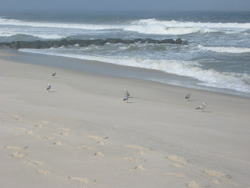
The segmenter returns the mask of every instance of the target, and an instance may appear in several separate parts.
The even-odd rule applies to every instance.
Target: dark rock
[[[183,42],[181,38],[179,38],[175,41],[176,43],[177,44],[182,44]]]
[[[179,37],[176,41],[173,39],[156,40],[148,38],[147,39],[137,38],[139,39],[128,40],[113,38],[108,38],[106,39],[85,40],[75,39],[66,39],[50,41],[42,41],[38,40],[34,41],[16,41],[8,43],[9,42],[0,43],[0,47],[2,46],[6,46],[12,48],[18,49],[22,48],[26,48],[43,49],[52,47],[56,47],[65,46],[65,47],[69,46],[78,45],[81,47],[83,47],[91,45],[99,45],[101,46],[107,44],[105,43],[116,44],[120,43],[125,44],[143,43],[162,44],[186,44],[188,43],[183,41]]]

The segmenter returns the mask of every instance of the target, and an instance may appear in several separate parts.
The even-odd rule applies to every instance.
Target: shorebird
[[[204,110],[206,107],[206,103],[204,101],[200,106],[195,109],[200,109],[204,111]]]
[[[123,90],[124,92],[124,96],[123,101],[129,102],[128,101],[128,100],[130,96],[129,92],[125,89]]]
[[[54,78],[56,76],[56,72],[53,72],[52,75]]]
[[[185,97],[185,99],[189,100],[191,96],[191,94],[189,92]]]
[[[48,82],[47,90],[48,92],[51,88],[51,86]]]

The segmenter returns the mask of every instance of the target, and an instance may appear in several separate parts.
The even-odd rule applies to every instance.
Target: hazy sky
[[[224,11],[231,10],[243,10],[250,11],[250,0],[0,0],[0,11],[17,10],[72,10],[99,10],[106,11],[119,10],[117,11],[126,10],[162,10],[216,10],[214,11],[220,10]]]

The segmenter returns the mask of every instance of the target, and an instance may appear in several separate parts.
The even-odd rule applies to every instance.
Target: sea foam
[[[62,46],[60,49],[56,48],[46,49],[36,50],[38,49],[20,49],[20,51],[26,52],[43,54],[61,56],[81,59],[88,60],[92,60],[121,65],[135,67],[164,71],[164,72],[174,74],[181,76],[185,76],[199,80],[200,82],[199,84],[211,87],[227,89],[233,90],[241,92],[250,93],[250,74],[239,74],[227,72],[219,72],[213,69],[209,69],[207,70],[203,69],[199,63],[195,61],[190,61],[168,60],[159,60],[139,58],[126,57],[104,56],[94,56],[78,54],[69,53],[69,50],[64,50]]]
[[[90,24],[72,23],[68,23],[64,22],[60,23],[46,22],[35,22],[25,21],[13,19],[8,19],[0,18],[0,25],[6,25],[21,26],[40,27],[58,28],[75,29],[93,30],[97,30],[114,29],[119,29],[123,26],[115,25],[110,25],[94,24]]]
[[[199,45],[199,48],[205,50],[216,52],[221,53],[233,53],[237,54],[244,53],[250,53],[250,48],[236,47],[207,47]]]
[[[137,32],[147,34],[169,35],[182,35],[200,32],[201,33],[223,32],[227,33],[228,32],[239,32],[250,29],[250,23],[212,23],[206,22],[208,23],[200,22],[182,22],[173,20],[171,21],[165,21],[154,19],[140,19],[142,20],[138,20],[131,22],[128,26],[124,28],[124,30]]]

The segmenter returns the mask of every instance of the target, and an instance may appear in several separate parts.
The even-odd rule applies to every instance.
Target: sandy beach
[[[76,187],[97,188],[189,188],[250,188],[250,152],[249,148],[250,138],[250,99],[218,93],[177,87],[159,83],[134,79],[111,77],[92,74],[79,71],[7,61],[1,58],[7,55],[13,55],[0,52],[0,148],[0,187],[11,188],[20,188],[33,187],[38,188],[51,187],[72,188]],[[123,102],[123,91],[125,87],[130,93],[131,97],[128,102]],[[207,105],[206,110],[195,110],[205,101]],[[192,93],[189,100],[184,99],[187,93]],[[48,82],[52,86],[50,91],[46,90]],[[55,77],[50,76],[54,71],[58,72]]]

